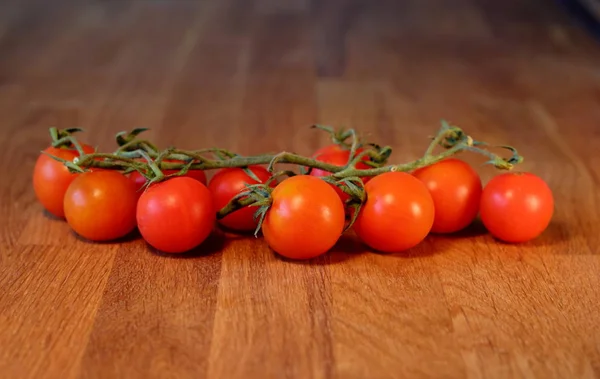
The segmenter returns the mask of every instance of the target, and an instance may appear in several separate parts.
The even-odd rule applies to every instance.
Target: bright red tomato
[[[246,189],[246,184],[252,184],[265,183],[271,176],[267,169],[261,166],[253,166],[249,169],[262,181],[258,182],[253,179],[241,168],[230,168],[219,170],[211,179],[208,186],[213,198],[215,207],[217,211],[227,205],[231,199]],[[254,207],[245,207],[234,212],[219,220],[219,223],[227,228],[238,231],[246,232],[255,230],[258,222],[254,219],[254,215],[258,208]],[[274,182],[271,186],[275,186]]]
[[[161,182],[155,183],[145,190],[139,198],[137,209],[137,218],[138,228],[143,238],[152,246],[158,250],[168,253],[181,253],[190,250],[204,242],[211,232],[215,223],[216,213],[210,193],[206,186],[197,180],[187,177],[173,177]]]
[[[46,210],[57,217],[61,218],[65,217],[63,204],[65,193],[73,180],[77,177],[78,173],[70,173],[67,167],[62,163],[57,161],[45,154],[40,154],[34,167],[33,176],[33,186],[35,194],[38,200]],[[70,161],[79,156],[78,152],[73,148],[60,148],[48,147],[44,151],[48,154]],[[82,147],[85,153],[89,154],[94,152],[94,147],[84,144]]]
[[[388,253],[399,252],[413,247],[420,243],[429,233],[434,221],[435,211],[433,199],[427,188],[420,180],[409,174],[401,172],[388,172],[372,178],[366,185],[367,200],[363,205],[353,227],[360,239],[373,249]]]
[[[276,252],[285,257],[292,259],[308,259],[316,257],[325,253],[333,247],[341,235],[345,225],[344,207],[339,197],[329,184],[318,178],[306,175],[298,175],[284,180],[272,191],[272,204],[265,217],[262,226],[263,235],[269,246]]]
[[[463,229],[472,223],[478,213],[482,189],[480,177],[474,169],[467,163],[459,159],[451,158],[415,171],[413,175],[422,181],[428,188],[433,198],[435,207],[435,217],[432,232],[437,233],[452,233]]]
[[[192,178],[200,182],[205,185],[207,184],[207,176],[203,170],[190,170],[183,176]],[[134,182],[138,191],[144,186],[146,182],[146,178],[141,174],[137,171],[132,171],[129,175],[130,180]],[[179,172],[179,170],[163,170],[164,175],[170,175]],[[169,162],[173,163],[182,162],[175,160],[165,160],[165,162]]]
[[[327,153],[324,153],[315,157],[315,160],[326,163],[338,166],[344,166],[347,164],[350,157],[350,150],[340,150]],[[310,173],[311,176],[322,177],[331,175],[331,173],[327,171],[319,169],[312,169]],[[349,199],[349,195],[343,192],[340,188],[335,185],[331,184],[340,197],[340,199],[344,202]],[[369,166],[363,163],[358,163],[357,166],[358,169],[369,169]],[[370,178],[368,177],[363,177],[361,182],[366,183]],[[361,159],[364,160],[368,160],[368,157]]]
[[[554,201],[552,192],[546,183],[536,175],[529,173],[504,173],[492,178],[483,189],[480,208],[481,219],[488,231],[495,237],[506,242],[513,243],[525,242],[536,238],[546,229],[550,222],[554,211]]]
[[[100,170],[95,172],[87,172],[78,175],[69,186],[64,197],[64,209],[65,217],[70,227],[79,235],[91,241],[106,241],[118,239],[130,233],[136,227],[136,204],[137,198],[134,185],[118,171]]]

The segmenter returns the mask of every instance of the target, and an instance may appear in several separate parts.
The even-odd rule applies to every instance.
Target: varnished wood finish
[[[600,224],[598,183],[600,175],[600,47],[551,1],[385,0],[57,1],[7,1],[0,3],[0,170],[0,377],[4,379],[87,378],[600,378]],[[308,154],[327,139],[307,128],[312,122],[351,126],[394,148],[394,162],[406,161],[420,155],[441,118],[449,119],[482,140],[518,146],[526,159],[521,169],[534,171],[548,181],[556,197],[556,212],[552,225],[538,240],[518,246],[500,244],[476,226],[456,237],[433,236],[406,254],[384,255],[370,252],[348,234],[330,254],[310,262],[292,263],[275,256],[262,240],[217,232],[199,250],[181,257],[153,253],[138,237],[112,244],[91,244],[74,237],[65,223],[45,216],[33,195],[30,176],[37,153],[48,143],[47,128],[81,126],[87,130],[86,139],[104,149],[112,149],[115,132],[142,126],[153,129],[147,135],[164,146],[175,144],[184,148],[221,146],[246,154],[286,149]],[[485,166],[480,171],[485,182],[494,171]]]

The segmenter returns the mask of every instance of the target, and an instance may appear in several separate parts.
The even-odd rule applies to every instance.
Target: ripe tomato
[[[308,259],[316,257],[325,253],[333,247],[340,237],[345,225],[344,207],[339,197],[329,184],[318,178],[306,175],[299,175],[285,179],[272,191],[272,203],[264,218],[262,229],[265,240],[273,250],[283,256],[293,259]]]
[[[315,158],[321,155],[325,155],[326,154],[344,152],[348,151],[350,150],[338,144],[330,144],[321,147],[314,152],[313,157],[316,157]]]
[[[187,251],[201,244],[211,234],[216,218],[216,213],[210,193],[206,186],[197,180],[187,177],[173,177],[161,182],[156,183],[147,188],[140,196],[137,207],[137,218],[138,228],[143,238],[152,246],[161,251],[169,253],[179,253]]]
[[[207,182],[207,176],[203,170],[189,170],[186,174],[181,176],[189,177],[197,180],[206,186]],[[141,174],[137,171],[132,171],[129,175],[130,180],[134,182],[138,191],[144,186],[146,182],[146,178]],[[164,175],[168,175],[175,174],[181,170],[163,170]],[[175,163],[182,162],[175,160],[165,160],[165,162],[170,162]]]
[[[67,222],[76,233],[89,240],[96,241],[106,241],[120,238],[130,233],[136,227],[136,220],[135,215],[137,198],[134,185],[118,171],[100,170],[95,172],[87,172],[78,175],[68,188],[64,197],[64,211]]]
[[[434,221],[435,210],[433,199],[427,188],[420,180],[409,174],[401,172],[388,172],[372,178],[366,185],[367,200],[363,205],[353,227],[360,239],[373,249],[388,253],[399,252],[414,247],[424,239],[430,231]]]
[[[347,164],[350,157],[350,150],[340,150],[321,154],[315,157],[315,160],[326,163],[338,166],[344,166]],[[312,169],[310,173],[311,176],[322,177],[331,175],[331,173],[327,171],[319,169]],[[340,188],[335,185],[331,184],[331,185],[339,195],[340,199],[344,202],[349,199],[349,195],[343,192]],[[358,163],[356,167],[359,169],[367,169],[371,167],[363,163]],[[367,177],[361,177],[364,184],[371,178]],[[365,157],[361,160],[368,160],[368,157]]]
[[[481,199],[480,211],[482,222],[490,233],[495,237],[506,242],[515,243],[525,242],[537,237],[546,229],[550,222],[554,211],[554,200],[551,190],[542,179],[532,173],[504,173],[492,178],[484,188]]]
[[[64,218],[63,200],[68,187],[78,174],[69,172],[68,168],[62,163],[45,154],[40,154],[35,164],[33,174],[33,185],[35,194],[38,200],[47,211],[59,218]],[[70,161],[79,156],[77,150],[73,148],[62,148],[48,147],[44,151],[48,154]],[[94,152],[94,147],[84,144],[82,147],[85,153],[89,154]]]
[[[213,199],[216,211],[227,205],[231,199],[242,191],[246,189],[246,184],[256,184],[260,183],[253,179],[241,168],[226,168],[218,171],[211,179],[208,186]],[[257,226],[257,220],[254,219],[254,215],[258,208],[254,207],[245,207],[234,212],[219,220],[220,224],[230,229],[238,231],[254,231]],[[249,168],[264,184],[272,175],[262,166],[253,166]],[[274,182],[271,186],[275,186]]]
[[[482,189],[480,177],[474,169],[467,163],[459,159],[451,158],[415,171],[413,175],[422,181],[429,190],[433,198],[435,207],[435,215],[432,232],[437,233],[452,233],[463,229],[472,223],[478,213]]]

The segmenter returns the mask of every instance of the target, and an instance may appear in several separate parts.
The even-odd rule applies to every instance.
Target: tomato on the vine
[[[268,170],[261,166],[252,166],[248,169],[261,181],[259,182],[252,178],[241,168],[227,168],[219,170],[211,179],[208,186],[210,191],[217,211],[226,206],[234,197],[247,188],[246,185],[264,183],[272,177]],[[253,217],[258,208],[247,206],[227,215],[218,221],[221,225],[232,230],[244,232],[253,231],[257,228],[258,221]],[[274,187],[276,183],[274,182],[270,185]]]
[[[345,218],[344,207],[339,197],[329,184],[318,178],[306,175],[298,175],[286,179],[279,183],[272,193],[272,204],[267,212],[262,225],[262,232],[267,243],[274,251],[283,256],[292,259],[308,259],[316,257],[325,253],[333,247],[342,234],[345,224]]]
[[[409,174],[401,172],[388,172],[372,178],[365,186],[367,198],[361,209],[353,227],[358,237],[367,245],[376,250],[388,253],[399,252],[413,247],[420,243],[429,233],[433,224],[435,212],[433,199],[428,189],[420,180]]]
[[[62,163],[47,155],[48,154],[71,162],[75,157],[79,157],[79,154],[75,148],[69,147],[64,147],[56,148],[50,146],[43,151],[47,154],[42,153],[37,159],[33,171],[33,186],[35,194],[38,200],[47,211],[57,217],[61,218],[65,217],[63,203],[65,193],[70,184],[79,174],[69,172],[68,168]],[[83,151],[87,154],[93,153],[95,149],[91,146],[86,144],[82,144]]]
[[[64,213],[69,226],[79,235],[89,240],[96,241],[106,241],[118,239],[130,233],[136,227],[136,204],[137,198],[134,185],[123,175],[117,171],[101,170],[94,172],[87,172],[79,174],[68,187],[64,197]]]
[[[140,233],[149,244],[158,250],[168,253],[181,253],[190,250],[204,242],[213,230],[216,217],[216,213],[210,193],[206,186],[199,181],[188,177],[174,177],[151,185],[140,195],[137,207],[137,222]]]
[[[505,242],[514,243],[526,242],[537,237],[546,229],[550,222],[554,211],[554,201],[552,191],[541,178],[531,173],[505,173],[496,176],[490,180],[484,188],[481,199],[480,212],[482,221],[487,230],[495,237]]]
[[[198,181],[207,186],[207,177],[204,170],[193,170],[189,169],[187,173],[181,176],[189,177]],[[132,171],[129,175],[130,180],[134,182],[138,191],[146,184],[147,180],[141,173],[137,171]],[[181,170],[162,170],[164,175],[170,175],[178,173]],[[183,161],[173,160],[165,160],[165,162],[176,163],[184,163]]]
[[[340,150],[338,151],[332,151],[318,155],[314,159],[318,161],[338,166],[345,166],[348,162],[350,158],[350,150]],[[321,177],[332,175],[332,173],[325,170],[313,168],[310,172],[310,176]],[[338,186],[331,184],[343,202],[345,202],[350,196],[341,190]],[[364,156],[356,166],[357,169],[368,169],[371,167],[361,161],[369,160],[368,156]],[[363,183],[368,182],[370,178],[365,176],[361,178]]]
[[[458,159],[450,158],[417,170],[412,174],[422,181],[430,191],[434,201],[435,215],[432,232],[437,233],[452,233],[463,229],[472,223],[478,213],[482,189],[481,181],[477,172],[467,163]]]

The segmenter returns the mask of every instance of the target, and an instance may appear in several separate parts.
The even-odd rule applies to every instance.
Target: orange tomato
[[[63,200],[68,187],[71,183],[79,174],[69,172],[68,168],[62,163],[45,154],[40,154],[35,164],[33,172],[33,187],[37,199],[48,212],[60,218],[64,218]],[[73,161],[74,158],[79,156],[77,150],[70,148],[62,148],[48,147],[43,151],[46,153],[68,161]],[[89,154],[94,152],[94,148],[84,144],[82,147],[85,153]]]
[[[64,211],[67,222],[76,233],[85,238],[92,241],[108,241],[123,237],[131,232],[136,226],[136,208],[137,196],[134,184],[121,173],[117,171],[102,170],[100,171],[83,173],[78,175],[69,186],[64,197]]]

